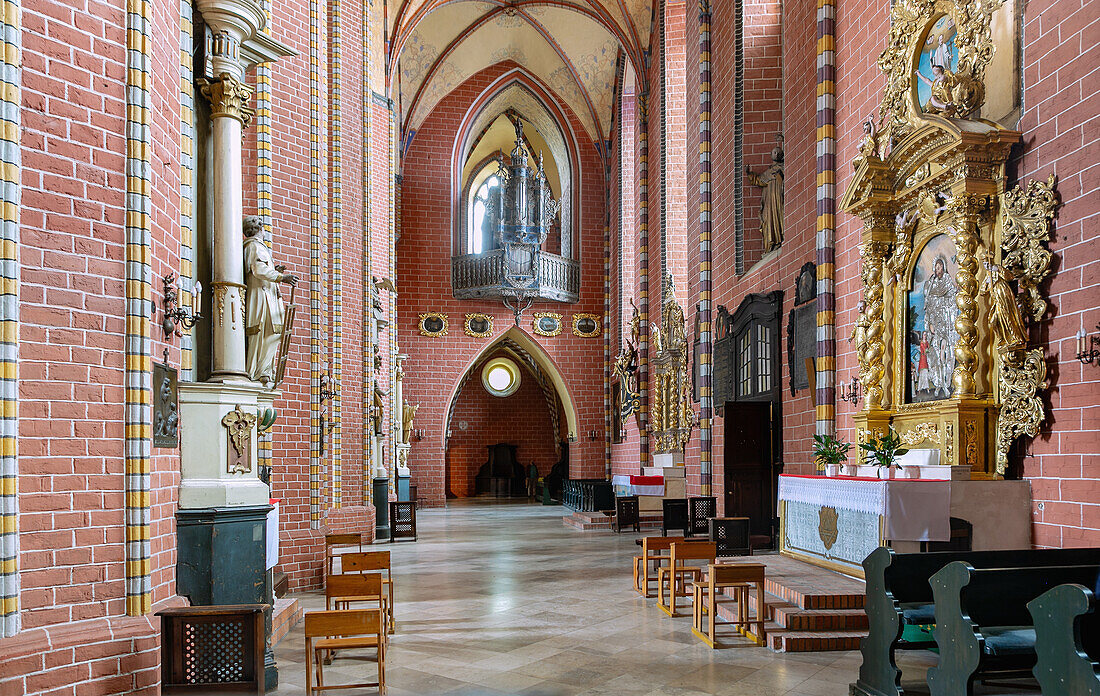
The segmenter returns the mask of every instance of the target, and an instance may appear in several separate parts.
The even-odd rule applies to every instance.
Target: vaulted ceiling
[[[538,79],[577,115],[591,139],[598,142],[610,137],[617,63],[620,56],[637,70],[642,64],[643,48],[648,44],[653,0],[387,0],[386,10],[392,26],[390,52],[391,96],[399,100],[403,131],[415,130],[445,95],[477,72],[503,60],[512,60]]]

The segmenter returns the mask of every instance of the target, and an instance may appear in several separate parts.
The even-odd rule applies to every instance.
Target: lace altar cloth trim
[[[780,475],[779,480],[778,496],[779,500],[800,502],[820,506],[826,506],[878,515],[886,514],[886,480],[860,480],[819,477],[805,477]]]

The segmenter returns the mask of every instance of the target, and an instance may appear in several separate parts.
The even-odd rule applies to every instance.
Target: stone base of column
[[[256,417],[264,390],[261,385],[248,381],[187,383],[179,385],[181,471],[179,506],[184,509],[198,509],[239,506],[266,505],[270,497],[270,488],[260,480],[255,422],[240,438],[241,453],[232,440],[234,432],[225,422],[227,416],[235,411],[242,417]]]

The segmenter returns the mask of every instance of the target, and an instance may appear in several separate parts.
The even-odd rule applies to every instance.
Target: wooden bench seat
[[[1065,583],[1094,583],[1100,570],[1100,565],[1054,566],[976,569],[966,561],[954,561],[938,571],[929,581],[933,592],[936,624],[934,632],[940,655],[938,666],[928,669],[928,685],[932,696],[968,696],[973,693],[973,681],[980,675],[984,678],[1029,675],[1036,662],[1036,633],[1026,604],[1056,586]]]

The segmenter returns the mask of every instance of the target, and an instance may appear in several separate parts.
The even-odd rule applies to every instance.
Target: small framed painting
[[[535,312],[533,320],[533,331],[538,335],[551,337],[559,335],[562,330],[562,315],[557,313],[543,312]]]
[[[421,335],[433,337],[438,337],[446,335],[448,331],[448,317],[444,314],[433,312],[419,314],[419,331]]]
[[[598,315],[585,313],[574,314],[572,320],[572,333],[577,336],[588,338],[601,335],[601,322]]]
[[[493,317],[482,313],[465,313],[464,331],[468,336],[482,338],[491,336],[493,332]]]

